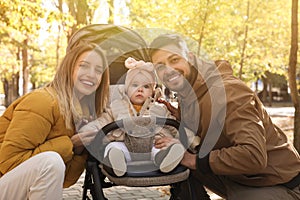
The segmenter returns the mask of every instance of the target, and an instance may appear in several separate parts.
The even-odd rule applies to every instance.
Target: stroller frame
[[[104,182],[105,177],[109,177],[111,180],[113,175],[109,175],[103,168],[99,168],[99,159],[102,155],[101,151],[98,144],[102,141],[103,137],[113,130],[124,127],[123,120],[118,120],[107,125],[102,128],[97,135],[92,143],[88,148],[92,151],[98,150],[99,154],[95,155],[98,159],[97,159],[92,155],[90,154],[86,164],[86,171],[83,188],[83,193],[82,200],[88,200],[90,199],[87,194],[89,190],[93,200],[107,200],[102,189],[112,187],[118,185],[113,182]],[[138,173],[130,173],[122,177],[113,177],[114,180],[123,179],[130,178],[139,183],[142,180],[146,178],[146,182],[150,179],[156,179],[156,181],[144,184],[144,181],[141,182],[143,184],[138,184],[132,183],[128,186],[134,187],[135,186],[144,186],[144,187],[164,185],[170,185],[171,187],[170,191],[172,200],[179,199],[181,184],[186,180],[188,187],[188,191],[186,191],[185,195],[188,199],[192,199],[191,185],[188,183],[189,169],[179,165],[172,171],[166,174],[159,171],[160,170],[155,171]],[[180,133],[180,141],[185,145],[187,145],[187,139],[185,131],[178,121],[171,119],[155,117],[156,125],[167,125],[175,127]],[[161,176],[165,181],[161,184]],[[126,186],[126,180],[125,184],[121,183],[121,184]]]

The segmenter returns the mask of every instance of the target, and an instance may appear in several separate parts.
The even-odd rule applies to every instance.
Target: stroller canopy
[[[82,28],[75,32],[71,37],[68,44],[67,51],[73,48],[81,43],[96,43],[106,52],[110,69],[110,80],[111,84],[124,84],[124,74],[127,70],[124,65],[124,62],[129,56],[134,58],[137,60],[143,60],[148,61],[150,60],[149,56],[147,52],[147,44],[143,38],[136,32],[128,28],[111,24],[93,24]]]

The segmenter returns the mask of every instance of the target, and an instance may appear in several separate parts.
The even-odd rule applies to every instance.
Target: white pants
[[[7,173],[3,175],[0,179],[0,200],[27,200],[25,199],[34,200],[62,200],[63,185],[65,169],[65,165],[61,157],[58,153],[49,151],[38,154],[25,161]]]
[[[131,157],[129,151],[124,142],[110,142],[106,147],[104,153],[104,157],[106,157],[108,152],[111,148],[116,148],[121,150],[124,154],[126,161],[129,162],[131,161]],[[151,159],[153,160],[155,155],[162,149],[158,149],[153,146],[151,152]]]

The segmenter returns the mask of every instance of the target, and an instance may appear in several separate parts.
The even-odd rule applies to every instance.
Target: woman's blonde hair
[[[65,118],[65,124],[68,129],[72,129],[74,126],[74,121],[78,121],[82,117],[76,109],[75,100],[76,96],[74,94],[73,90],[74,88],[73,75],[75,67],[75,64],[80,55],[88,51],[94,51],[100,55],[102,59],[102,63],[106,70],[103,72],[101,82],[94,95],[95,97],[95,112],[96,116],[100,116],[100,115],[105,109],[107,105],[109,96],[109,69],[106,57],[104,53],[99,46],[89,43],[91,44],[81,44],[68,51],[65,56],[58,68],[55,76],[53,80],[49,85],[51,87],[55,90],[57,97],[61,115]]]

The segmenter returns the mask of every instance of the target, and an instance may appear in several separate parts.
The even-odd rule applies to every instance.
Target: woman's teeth
[[[93,82],[87,81],[82,81],[82,83],[88,85],[93,86],[95,84]]]

